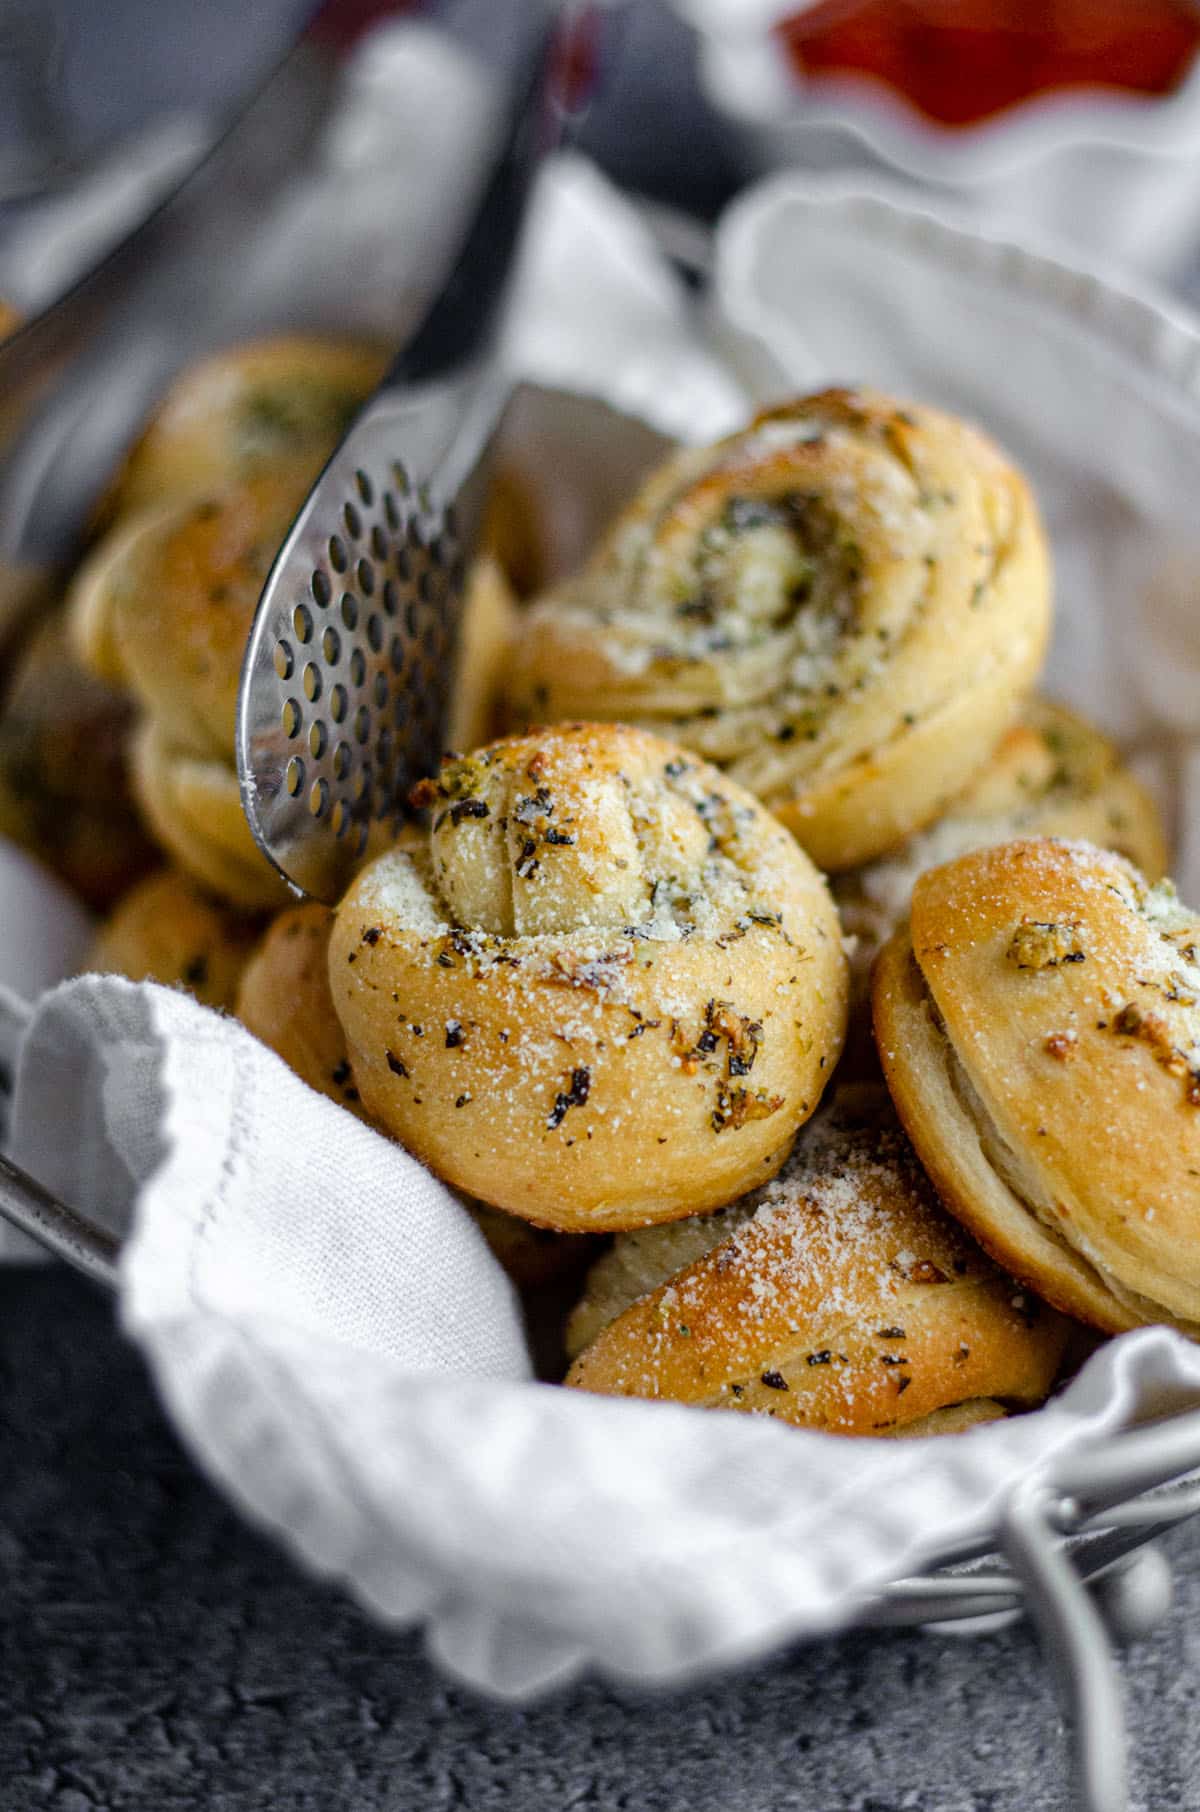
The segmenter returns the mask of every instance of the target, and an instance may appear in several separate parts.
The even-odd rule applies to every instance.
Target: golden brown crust
[[[354,1081],[343,1031],[334,1009],[328,974],[328,946],[335,915],[317,902],[307,902],[280,913],[270,925],[241,973],[234,1011],[245,1026],[284,1061],[307,1084],[370,1123]],[[520,1290],[537,1290],[579,1273],[596,1248],[594,1239],[551,1232],[469,1200],[464,1202],[498,1262]]]
[[[897,933],[878,961],[873,991],[877,1040],[889,1086],[910,1135],[946,1203],[1013,1272],[1062,1308],[1109,1331],[1164,1320],[1200,1337],[1200,966],[1200,922],[1178,903],[1168,882],[1151,889],[1129,864],[1090,845],[1026,841],[968,855],[922,878],[914,892],[911,927]]]
[[[986,1397],[1031,1406],[1049,1391],[1065,1344],[1067,1325],[1001,1274],[941,1210],[880,1089],[849,1090],[805,1133],[781,1174],[747,1201],[710,1219],[708,1250],[649,1289],[602,1328],[572,1365],[566,1383],[578,1388],[766,1413],[798,1425],[847,1434],[892,1432]],[[629,1237],[640,1241],[642,1278],[655,1276],[654,1244],[676,1230],[655,1229],[617,1240],[617,1251],[594,1268],[588,1294],[618,1304],[602,1275],[621,1263],[620,1248]],[[973,1406],[966,1420],[983,1419]]]
[[[332,988],[363,1099],[373,1116],[454,1186],[532,1221],[569,1230],[608,1230],[682,1215],[726,1202],[777,1168],[833,1069],[844,1032],[845,963],[829,894],[809,861],[754,800],[713,770],[646,733],[617,726],[564,726],[497,744],[446,766],[428,790],[434,823],[364,870],[340,906],[330,952]]]
[[[286,885],[255,843],[241,805],[237,778],[232,766],[220,759],[201,757],[172,745],[153,718],[146,718],[131,739],[130,752],[134,792],[149,831],[172,859],[206,889],[246,910],[276,910],[288,897]]]
[[[825,869],[839,870],[873,858],[937,816],[988,755],[1034,680],[1044,652],[1051,608],[1048,557],[1035,505],[1023,478],[984,437],[953,417],[869,392],[831,391],[771,410],[715,448],[681,452],[651,477],[582,574],[533,607],[525,622],[512,681],[512,709],[517,722],[588,714],[644,723],[697,750],[763,799]]]
[[[205,1005],[220,1009],[232,1008],[240,976],[261,929],[259,921],[233,911],[201,892],[178,870],[165,869],[140,882],[120,902],[98,933],[85,966],[90,971],[121,974],[135,981],[149,980],[184,989]]]
[[[232,753],[241,662],[257,602],[270,565],[312,480],[310,462],[273,466],[205,498],[122,523],[85,564],[73,585],[71,601],[81,645],[106,672],[116,667],[139,701],[176,746],[229,761]]]
[[[139,823],[131,793],[127,748],[134,711],[128,698],[80,667],[74,657],[62,612],[55,612],[32,633],[15,667],[0,712],[0,833],[37,855],[95,909],[106,911],[141,877],[160,862],[159,854]]]
[[[299,458],[309,460],[311,478],[382,375],[386,361],[382,350],[364,343],[298,334],[278,336],[227,348],[186,369],[168,391],[108,489],[96,515],[102,524],[149,504],[193,499],[269,466]]]
[[[505,665],[510,651],[517,619],[515,598],[497,561],[485,555],[474,563],[469,574],[464,599],[454,685],[446,731],[447,747],[460,750],[476,748],[491,739],[499,729],[499,703]]]
[[[571,1234],[533,1225],[526,1221],[468,1199],[464,1204],[479,1227],[494,1257],[517,1287],[524,1292],[536,1292],[571,1277],[577,1280],[601,1242],[593,1236]]]
[[[990,759],[942,818],[889,855],[837,877],[832,888],[844,929],[855,941],[851,962],[853,1002],[866,1004],[871,964],[908,910],[913,886],[921,874],[973,849],[1032,836],[1086,839],[1128,857],[1151,881],[1161,877],[1167,866],[1166,838],[1157,806],[1124,764],[1115,745],[1084,718],[1047,699],[1028,701],[1018,722],[1005,733]]]
[[[334,914],[317,902],[306,902],[283,911],[274,918],[243,970],[234,1008],[237,1018],[311,1087],[365,1119],[349,1061],[344,1034],[335,1011],[328,980],[328,945]]]

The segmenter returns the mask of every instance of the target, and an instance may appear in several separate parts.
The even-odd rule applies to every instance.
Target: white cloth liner
[[[382,1618],[426,1623],[433,1653],[456,1674],[488,1692],[520,1697],[592,1664],[630,1680],[672,1682],[847,1623],[864,1596],[965,1535],[987,1531],[1012,1485],[1051,1455],[1141,1416],[1200,1402],[1200,1351],[1166,1330],[1146,1330],[1109,1344],[1046,1410],[939,1443],[845,1442],[753,1418],[585,1396],[531,1383],[512,1292],[455,1199],[403,1152],[306,1088],[238,1026],[165,989],[86,977],[42,996],[20,1049],[12,1153],[66,1199],[124,1231],[120,1318],[148,1360],[173,1420],[192,1452],[252,1520],[273,1530],[313,1570],[340,1579]],[[1191,325],[1056,266],[935,225],[881,202],[846,203],[784,186],[745,200],[722,232],[718,261],[723,342],[751,389],[849,374],[961,403],[1007,438],[1038,479],[1065,579],[1055,676],[1102,719],[1145,744],[1165,786],[1182,742],[1186,773],[1200,700],[1186,610],[1200,488],[1200,341]],[[564,165],[525,279],[554,299],[555,331],[518,342],[524,372],[604,395],[627,369],[660,423],[707,434],[726,424],[738,388],[698,335],[624,204],[578,164]],[[1183,818],[1184,876],[1200,897],[1200,837]],[[647,388],[658,348],[670,377],[669,397]],[[20,1009],[8,1011],[8,1042],[20,1039]],[[4,893],[5,940],[16,920]]]

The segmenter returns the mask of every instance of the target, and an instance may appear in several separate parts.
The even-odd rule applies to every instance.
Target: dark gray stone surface
[[[1071,1805],[1058,1709],[1035,1648],[1023,1629],[968,1643],[907,1634],[852,1637],[807,1648],[701,1690],[649,1700],[590,1682],[525,1710],[494,1706],[441,1679],[424,1660],[419,1639],[377,1629],[338,1591],[310,1583],[269,1543],[247,1530],[196,1472],[165,1425],[136,1354],[113,1330],[110,1306],[73,1277],[57,1271],[0,1271],[0,1812],[568,1812],[1063,1812]],[[1173,1538],[1180,1602],[1158,1634],[1127,1653],[1124,1668],[1135,1747],[1133,1812],[1200,1807],[1200,1538],[1185,1529]]]

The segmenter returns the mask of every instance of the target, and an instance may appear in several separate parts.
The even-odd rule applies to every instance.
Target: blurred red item
[[[869,76],[894,90],[928,118],[950,128],[973,125],[1039,94],[1061,89],[1108,88],[1165,96],[1181,83],[1200,48],[1200,7],[1187,0],[823,0],[777,27],[791,63],[802,73]]]
[[[554,54],[553,90],[563,111],[572,114],[585,108],[592,98],[600,79],[603,41],[601,20],[597,8],[591,5],[578,5],[565,9]]]
[[[315,35],[340,50],[347,48],[373,26],[388,18],[422,10],[422,0],[326,0],[317,10],[312,22],[312,29]]]

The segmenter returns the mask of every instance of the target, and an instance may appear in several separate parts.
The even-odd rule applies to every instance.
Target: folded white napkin
[[[17,1082],[13,1155],[59,1193],[128,1238],[122,1266],[122,1323],[146,1353],[170,1412],[195,1455],[254,1520],[278,1531],[311,1567],[341,1579],[385,1618],[427,1621],[434,1652],[469,1681],[502,1694],[525,1694],[590,1662],[635,1679],[671,1680],[846,1621],[861,1597],[955,1538],[986,1530],[1015,1478],[1084,1437],[1200,1393],[1200,1351],[1160,1329],[1112,1344],[1051,1409],[943,1442],[852,1441],[797,1432],[772,1421],[596,1397],[530,1382],[516,1301],[482,1238],[452,1195],[400,1149],[306,1087],[238,1025],[165,988],[87,976],[42,997],[24,1042]]]
[[[1063,1397],[1041,1412],[938,1442],[849,1441],[798,1432],[767,1420],[582,1395],[531,1382],[512,1293],[453,1196],[400,1150],[303,1086],[238,1026],[164,989],[86,977],[43,996],[25,1033],[10,1013],[9,1040],[20,1043],[12,1139],[15,1157],[76,1206],[126,1232],[119,1313],[148,1359],[182,1438],[245,1512],[388,1619],[425,1621],[442,1662],[483,1689],[519,1696],[590,1663],[636,1679],[670,1680],[850,1621],[865,1595],[966,1535],[988,1530],[1012,1485],[1055,1453],[1142,1415],[1200,1401],[1200,1350],[1162,1329],[1108,1344]],[[832,348],[843,373],[888,381],[907,368],[936,379],[943,345],[957,396],[975,329],[970,400],[1033,466],[1070,569],[1066,622],[1079,645],[1059,650],[1060,673],[1134,736],[1156,735],[1162,779],[1195,729],[1196,693],[1168,681],[1167,666],[1195,656],[1179,632],[1179,574],[1194,570],[1200,473],[1200,407],[1179,374],[1200,371],[1200,340],[1191,328],[1044,264],[940,233],[901,211],[809,206],[768,194],[758,215],[739,214],[720,260],[723,312],[744,373],[763,378],[766,335],[783,347],[764,387],[802,356],[807,377],[828,374]],[[669,415],[711,430],[737,388],[689,326],[683,302],[662,273],[623,285],[621,260],[649,257],[636,222],[596,178],[568,175],[573,232],[535,252],[530,268],[554,271],[565,319],[580,323],[575,359],[584,389],[603,390],[604,366],[621,366],[620,307],[628,301],[633,367],[645,372],[656,337],[669,352]],[[571,362],[562,321],[553,338],[552,372],[561,382]],[[816,243],[839,282],[823,287],[809,268]],[[1119,427],[1123,453],[1095,446],[1106,421]],[[602,297],[605,337],[589,333],[589,302]],[[1200,816],[1180,789],[1179,829]],[[1095,532],[1104,559],[1075,560]]]

